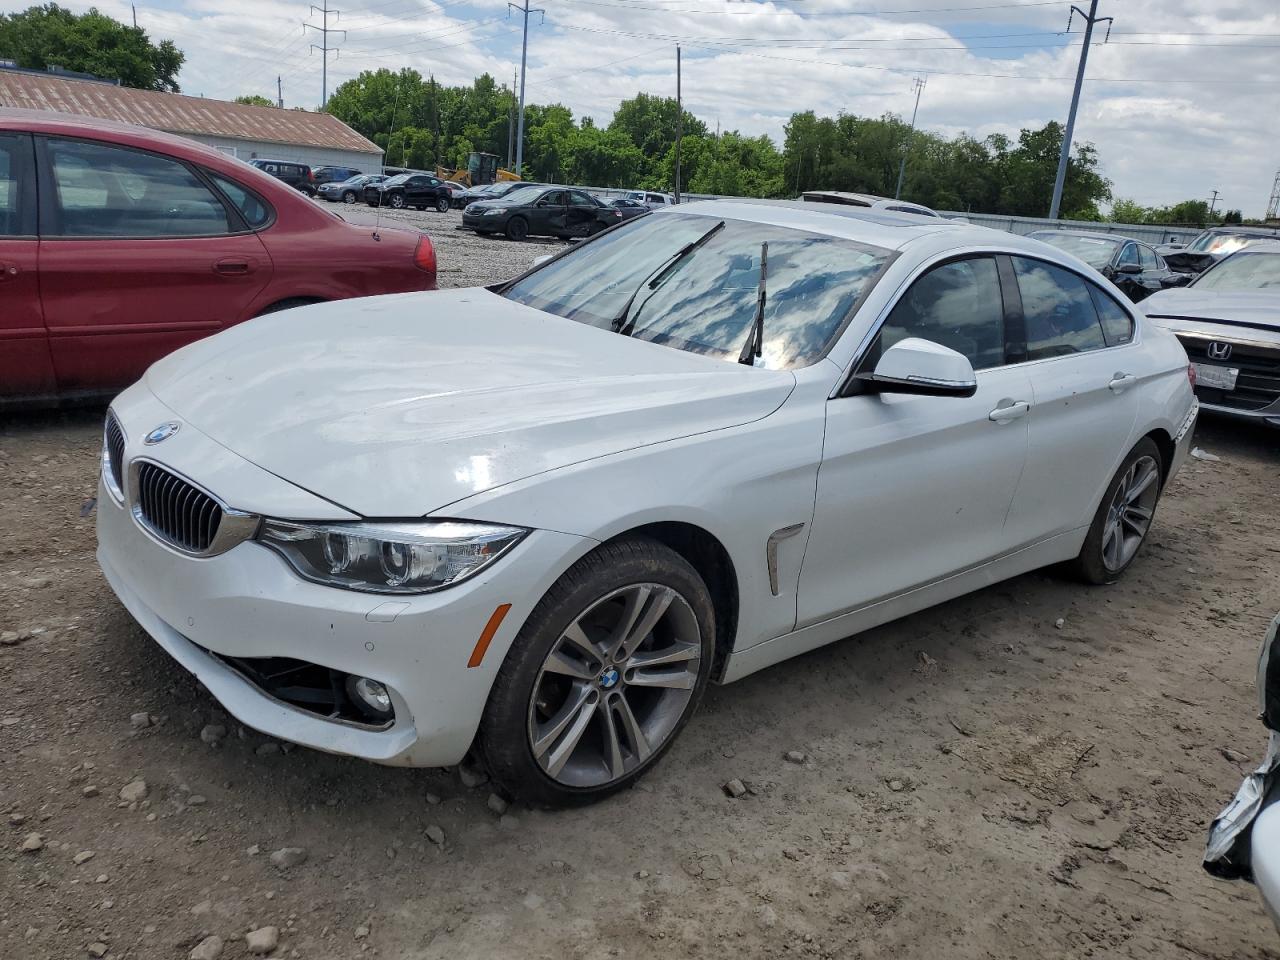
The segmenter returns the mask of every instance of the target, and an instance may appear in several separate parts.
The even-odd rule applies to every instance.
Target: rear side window
[[[570,191],[569,194],[571,204],[575,206],[594,207],[598,205],[589,195],[579,191]]]
[[[206,171],[231,202],[239,211],[248,226],[252,229],[258,229],[266,225],[271,220],[271,211],[259,197],[238,184],[219,175]]]
[[[1088,284],[1089,288],[1104,334],[1107,346],[1115,346],[1129,342],[1133,339],[1134,327],[1132,317],[1109,295],[1093,284]]]
[[[1158,269],[1157,257],[1153,249],[1145,246],[1139,246],[1139,252],[1141,260],[1141,265],[1144,270],[1154,270]]]
[[[224,204],[182,163],[159,155],[101,144],[52,138],[47,143],[55,187],[54,196],[58,227],[55,235],[71,237],[175,237],[204,236],[229,233],[234,228]]]
[[[1003,302],[996,262],[990,256],[948,262],[930,270],[917,279],[892,309],[860,370],[865,373],[873,369],[883,350],[908,337],[921,338],[953,349],[967,357],[976,371],[1001,366],[1005,363]]]
[[[0,134],[0,237],[30,236],[34,231],[26,212],[34,201],[31,192],[34,182],[28,172],[32,148],[29,135]]]
[[[1013,257],[1012,261],[1020,292],[1025,320],[1028,360],[1044,359],[1104,348],[1106,344],[1095,306],[1086,281],[1069,271],[1044,262],[1021,257]]]

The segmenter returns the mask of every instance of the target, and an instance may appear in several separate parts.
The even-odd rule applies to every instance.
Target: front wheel
[[[1115,582],[1133,562],[1148,534],[1162,489],[1163,459],[1158,447],[1150,438],[1143,438],[1125,459],[1104,494],[1080,553],[1072,563],[1073,571],[1088,583],[1107,584]]]
[[[522,217],[517,216],[511,218],[506,227],[505,232],[508,239],[515,241],[522,241],[526,239],[528,235],[528,222]]]
[[[398,193],[396,194],[392,194],[389,199],[389,205],[394,209],[400,210],[405,207],[405,199],[403,195]]]
[[[483,718],[478,741],[481,754],[493,778],[511,794],[537,806],[562,806],[592,802],[631,784],[664,754],[698,705],[709,677],[714,647],[715,615],[709,593],[700,576],[683,557],[656,541],[639,537],[608,543],[578,562],[553,585],[525,622],[496,677]]]
[[[345,204],[354,204],[357,199],[356,194],[352,191],[346,191],[342,196],[342,202]]]
[[[445,213],[449,211],[451,205],[449,197],[437,197],[435,208],[439,213]]]

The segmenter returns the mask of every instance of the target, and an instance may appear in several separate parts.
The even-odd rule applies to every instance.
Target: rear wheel
[[[528,235],[528,222],[523,217],[517,216],[511,218],[506,227],[505,232],[508,239],[515,241],[522,241],[526,239]]]
[[[1088,583],[1103,584],[1115,582],[1133,562],[1148,534],[1162,489],[1163,465],[1161,452],[1152,440],[1144,438],[1130,452],[1107,488],[1080,553],[1072,563],[1073,571]]]
[[[435,208],[439,213],[445,213],[449,211],[450,207],[450,199],[446,196],[437,197]]]
[[[496,677],[480,728],[479,750],[493,777],[511,794],[535,805],[558,806],[591,802],[632,784],[667,751],[702,697],[710,671],[714,646],[715,614],[705,583],[686,560],[665,546],[645,537],[605,544],[566,572],[539,602],[518,635]]]

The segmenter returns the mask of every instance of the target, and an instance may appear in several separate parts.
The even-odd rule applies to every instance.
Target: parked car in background
[[[256,316],[301,304],[376,294],[434,289],[436,280],[435,252],[430,239],[421,233],[383,228],[376,239],[369,228],[349,225],[261,170],[187,139],[133,126],[45,112],[0,109],[0,404],[107,395],[136,380],[149,365],[172,350]]]
[[[1185,355],[1172,335],[1147,323],[1108,281],[1052,247],[1011,234],[906,215],[781,202],[708,201],[662,209],[574,247],[503,285],[308,307],[241,327],[167,357],[113,403],[107,418],[98,510],[98,560],[107,581],[134,618],[247,728],[316,748],[401,766],[453,766],[472,748],[501,790],[534,805],[582,804],[627,787],[665,755],[707,688],[1012,576],[1063,561],[1088,584],[1115,582],[1138,558],[1163,490],[1187,455],[1196,414]]]
[[[1188,282],[1189,276],[1171,271],[1153,247],[1143,242],[1112,234],[1062,230],[1043,230],[1034,232],[1029,236],[1070,253],[1096,269],[1115,284],[1134,302],[1141,301],[1155,291],[1171,286],[1180,286]]]
[[[342,202],[348,204],[353,204],[362,199],[365,186],[384,182],[387,178],[380,174],[361,174],[344,181],[324,183],[317,190],[317,196],[321,199],[332,202]]]
[[[1160,246],[1156,248],[1173,270],[1192,275],[1202,273],[1221,259],[1256,242],[1280,239],[1280,228],[1225,226],[1206,229],[1187,244],[1172,244]]]
[[[658,192],[637,190],[626,193],[624,199],[633,200],[651,209],[675,204],[675,200],[673,195]]]
[[[363,189],[363,200],[370,206],[387,206],[395,209],[412,208],[421,210],[434,209],[440,212],[447,212],[451,207],[450,191],[439,178],[428,174],[399,174],[377,183],[367,183]]]
[[[1217,262],[1186,287],[1153,294],[1142,305],[1152,323],[1174,332],[1193,362],[1197,375],[1196,392],[1204,409],[1280,427],[1280,241],[1255,242]]]
[[[451,205],[456,206],[457,201],[468,188],[463,184],[453,181],[446,180],[442,182],[449,192]]]
[[[839,191],[809,191],[802,194],[801,199],[805,201],[838,204],[842,205],[916,214],[921,216],[940,217],[934,210],[922,205],[873,195]]]
[[[317,188],[323,184],[346,181],[354,177],[361,175],[365,172],[352,167],[338,166],[320,166],[313,169],[313,181]]]
[[[567,238],[591,236],[623,220],[622,210],[606,206],[583,190],[549,187],[527,186],[521,189],[510,191],[495,199],[483,199],[469,204],[463,211],[463,226],[474,230],[481,235],[500,233],[513,240],[522,240],[529,236],[549,236]]]
[[[1280,805],[1276,805],[1280,797],[1280,618],[1279,614],[1272,620],[1259,651],[1256,674],[1256,692],[1259,708],[1258,718],[1267,732],[1267,749],[1259,765],[1246,776],[1229,805],[1221,812],[1211,825],[1203,861],[1206,870],[1217,878],[1253,882],[1273,923],[1280,929]]]
[[[310,196],[315,195],[315,183],[313,171],[308,165],[293,162],[256,158],[248,161],[250,165]]]
[[[619,198],[610,202],[600,201],[607,206],[619,211],[623,220],[631,219],[649,212],[650,208],[645,202],[628,198]]]
[[[455,206],[463,208],[478,199],[500,199],[513,190],[528,186],[548,186],[537,182],[515,181],[500,181],[467,189],[455,198]]]

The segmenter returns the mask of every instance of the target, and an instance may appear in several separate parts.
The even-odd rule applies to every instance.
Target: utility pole
[[[322,17],[322,26],[318,27],[304,21],[304,32],[307,27],[321,33],[322,41],[320,45],[311,44],[311,53],[318,49],[322,52],[322,95],[321,110],[327,105],[327,66],[328,54],[331,50],[336,53],[339,48],[329,46],[328,37],[330,33],[341,33],[343,42],[346,38],[346,31],[328,27],[328,16],[333,13],[335,20],[340,19],[340,11],[328,8],[328,0],[322,0],[322,6],[311,5],[311,16],[320,13]]]
[[[1208,217],[1211,221],[1213,215],[1216,202],[1220,195],[1219,190],[1215,189],[1212,192],[1211,203],[1209,209]]]
[[[511,90],[512,96],[509,105],[508,144],[506,165],[506,169],[510,170],[512,166],[515,125],[515,93],[517,82],[517,73],[513,68],[513,82]]]
[[[679,205],[681,198],[681,147],[683,127],[683,117],[681,79],[681,49],[678,44],[676,48],[677,62],[677,125],[675,145],[674,184],[674,202]]]
[[[278,98],[277,105],[279,108],[283,108],[282,83],[282,78],[279,74],[277,78]]]
[[[927,76],[914,78],[913,83],[915,95],[915,103],[908,135],[903,147],[894,199],[900,199],[904,178],[907,153],[913,138],[921,93],[927,82]]]
[[[538,13],[545,21],[545,10],[540,8],[534,9],[529,8],[529,0],[523,0],[523,6],[508,2],[509,12],[512,8],[523,15],[523,32],[521,62],[519,74],[519,101],[515,151],[515,173],[522,176],[526,70],[527,60],[528,22],[531,13]]]
[[[137,29],[137,24],[136,5],[131,5],[133,28]]]
[[[1049,214],[1049,219],[1057,219],[1059,215],[1061,200],[1071,148],[1077,112],[1093,30],[1096,23],[1104,22],[1108,23],[1107,36],[1108,40],[1113,18],[1109,17],[1101,18],[1097,16],[1098,0],[1090,0],[1090,9],[1088,15],[1073,4],[1069,18],[1068,31],[1069,33],[1073,16],[1078,13],[1084,18],[1086,23],[1083,41],[1068,119],[1063,139]]]

